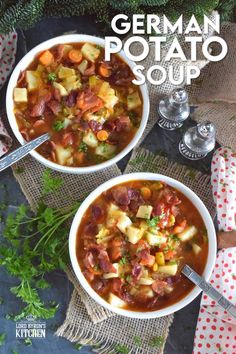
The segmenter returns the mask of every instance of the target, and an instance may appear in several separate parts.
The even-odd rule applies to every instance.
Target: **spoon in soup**
[[[186,265],[185,265],[182,270],[181,272],[191,281],[196,285],[199,287],[212,299],[221,307],[229,313],[232,317],[236,318],[236,307],[225,297],[213,287],[210,283],[206,282],[204,278],[194,271],[190,266]]]
[[[4,170],[24,157],[33,150],[40,146],[42,144],[50,138],[50,134],[46,133],[29,142],[18,148],[0,160],[0,172]]]

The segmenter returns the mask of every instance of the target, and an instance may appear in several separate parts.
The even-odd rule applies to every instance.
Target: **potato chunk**
[[[198,230],[195,226],[191,225],[193,226],[189,226],[185,228],[182,232],[178,234],[178,238],[183,242],[189,241],[191,239],[197,234]]]
[[[133,110],[137,108],[142,104],[141,100],[139,96],[139,94],[136,90],[135,92],[129,95],[128,94],[127,100],[127,104],[128,110]]]
[[[108,298],[108,302],[113,306],[120,308],[124,308],[127,304],[127,303],[112,293],[110,293]]]
[[[98,145],[98,141],[95,135],[92,131],[90,131],[86,133],[83,138],[83,142],[87,144],[89,147],[96,148]]]
[[[15,89],[14,87],[14,101],[20,103],[26,102],[28,101],[27,96],[27,89],[25,88],[20,88],[16,87]]]
[[[126,229],[131,225],[132,225],[132,221],[131,220],[128,216],[124,214],[125,215],[121,215],[118,219],[118,221],[117,226],[119,230],[123,233],[126,233]]]
[[[138,210],[138,211],[136,215],[137,218],[150,219],[153,208],[152,206],[148,205],[141,205]]]
[[[41,82],[40,73],[40,72],[35,71],[31,71],[27,70],[26,73],[26,79],[28,86],[28,90],[31,91],[31,90],[38,89]]]
[[[141,239],[143,234],[143,230],[140,230],[140,229],[133,226],[128,226],[126,230],[126,234],[130,243],[135,244]]]
[[[178,265],[176,264],[169,264],[167,265],[159,266],[158,271],[158,272],[166,274],[171,276],[175,276],[177,272],[178,268]]]
[[[95,62],[97,58],[98,58],[100,54],[100,50],[93,45],[89,43],[86,43],[82,46],[81,51],[83,56],[88,60],[92,62]]]

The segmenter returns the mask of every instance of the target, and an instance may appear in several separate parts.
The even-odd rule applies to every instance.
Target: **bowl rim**
[[[208,234],[208,252],[206,265],[203,274],[207,282],[211,275],[215,263],[217,247],[216,246],[216,234],[213,222],[208,210],[200,198],[189,188],[182,183],[172,178],[160,174],[145,172],[134,173],[126,174],[113,178],[97,187],[94,191],[89,194],[78,209],[72,222],[69,237],[69,251],[71,263],[76,276],[81,285],[88,294],[100,305],[117,314],[132,318],[147,319],[162,317],[173,313],[185,307],[191,302],[200,294],[201,290],[195,286],[187,295],[177,302],[171,305],[159,310],[147,312],[140,312],[123,309],[112,306],[96,293],[89,284],[81,270],[76,255],[76,236],[79,225],[84,214],[88,207],[101,193],[118,184],[135,180],[153,180],[166,182],[169,185],[177,189],[185,195],[195,206],[199,212],[207,228]]]
[[[54,37],[39,44],[31,49],[17,64],[12,73],[7,87],[6,98],[6,110],[9,123],[12,130],[15,136],[21,145],[26,144],[24,139],[19,131],[14,112],[14,108],[13,91],[21,71],[26,69],[36,55],[41,51],[48,49],[57,44],[87,42],[97,44],[105,47],[105,38],[82,34],[68,34],[60,36]],[[95,165],[80,167],[63,166],[48,160],[34,150],[30,152],[31,156],[47,167],[51,168],[54,170],[66,173],[79,174],[83,174],[95,172],[107,168],[121,160],[124,157],[134,148],[142,136],[147,124],[150,108],[150,103],[148,89],[146,83],[139,86],[143,102],[143,109],[141,121],[139,128],[133,138],[128,145],[113,158],[102,163]],[[127,57],[123,50],[118,53],[131,69],[137,64],[127,58]]]

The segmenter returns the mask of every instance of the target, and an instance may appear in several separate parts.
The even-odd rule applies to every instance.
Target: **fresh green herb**
[[[4,333],[0,333],[0,346],[3,346],[5,342],[6,336],[6,334]]]
[[[179,237],[175,234],[169,234],[169,236],[168,236],[171,240],[176,241],[180,241]]]
[[[14,349],[11,350],[12,354],[19,354],[19,352]]]
[[[28,346],[31,346],[32,344],[32,340],[30,338],[26,338],[24,341],[24,344]]]
[[[82,142],[81,143],[79,146],[78,151],[81,152],[87,152],[88,151],[88,147],[86,143]]]
[[[48,81],[51,81],[52,82],[56,80],[57,79],[57,75],[53,72],[52,72],[48,74]]]
[[[65,265],[68,260],[67,243],[68,245],[68,227],[64,225],[75,213],[81,203],[77,203],[71,207],[63,208],[51,208],[42,203],[38,207],[37,214],[33,217],[26,205],[20,205],[15,215],[9,214],[6,220],[6,224],[3,233],[6,242],[0,245],[0,265],[5,267],[9,274],[19,279],[18,285],[10,289],[13,294],[22,300],[25,306],[18,314],[14,316],[14,320],[20,320],[30,314],[37,318],[42,318],[47,319],[54,316],[58,308],[58,304],[46,304],[41,300],[37,288],[46,288],[50,285],[44,279],[47,273],[56,269],[65,269]]]
[[[79,351],[83,348],[83,345],[79,343],[78,343],[74,345],[74,348]]]
[[[119,264],[124,265],[127,263],[127,259],[126,256],[124,256],[120,259]]]
[[[45,195],[52,192],[57,192],[60,188],[62,186],[63,182],[62,178],[58,177],[53,177],[52,173],[49,169],[45,169],[42,175],[43,194],[44,195]]]
[[[20,174],[24,172],[24,168],[22,167],[18,167],[14,170],[16,174]]]
[[[165,215],[166,214],[161,214],[160,216],[156,216],[153,218],[149,220],[147,220],[147,223],[149,227],[155,227]]]
[[[4,301],[2,297],[0,295],[0,305],[4,303]]]
[[[161,347],[164,343],[164,338],[160,336],[155,336],[157,337],[154,337],[150,340],[149,345],[152,347],[157,347],[157,348]]]
[[[117,344],[114,349],[119,353],[122,354],[129,354],[130,350],[129,349],[126,345]]]
[[[129,283],[132,281],[132,276],[129,274],[124,277],[126,282]]]
[[[10,320],[11,320],[15,317],[11,314],[6,314],[5,319]]]
[[[135,336],[133,340],[135,341],[133,342],[137,345],[135,346],[141,347],[142,345],[142,340],[140,336]]]
[[[57,132],[61,130],[65,127],[65,122],[60,120],[56,120],[53,124],[53,130]]]

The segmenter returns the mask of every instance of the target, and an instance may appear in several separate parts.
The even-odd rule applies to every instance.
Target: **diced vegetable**
[[[175,217],[172,213],[169,217],[168,222],[168,227],[170,227],[174,226],[175,222]]]
[[[88,132],[84,134],[83,138],[83,142],[87,144],[89,146],[93,148],[96,148],[98,145],[98,141],[95,135],[92,131],[88,131]]]
[[[118,219],[117,226],[122,233],[126,233],[126,230],[128,226],[132,225],[132,221],[131,220],[128,216],[124,214],[125,215],[121,215]]]
[[[50,66],[52,63],[54,59],[53,55],[49,50],[45,50],[39,57],[39,60],[42,65],[46,66]]]
[[[151,188],[146,187],[142,187],[140,190],[143,198],[145,199],[149,199],[151,197],[152,193],[150,189]]]
[[[96,237],[97,241],[98,244],[102,243],[107,237],[110,233],[110,232],[107,228],[103,227],[102,226],[98,233],[95,237]]]
[[[104,279],[108,279],[117,278],[119,277],[119,264],[117,263],[113,263],[113,267],[118,271],[115,273],[105,273],[103,276]]]
[[[139,94],[136,90],[135,92],[129,95],[128,94],[127,101],[127,106],[128,110],[133,110],[137,108],[142,105],[142,102],[139,96]]]
[[[105,107],[109,109],[113,109],[113,108],[118,101],[118,97],[116,97],[115,92],[115,90],[111,88],[108,82],[103,82],[99,90],[98,95],[105,103]]]
[[[137,218],[150,219],[153,208],[151,205],[141,205],[141,207],[140,205],[137,213],[136,216]]]
[[[145,237],[146,235],[147,243],[148,241],[149,245],[154,246],[160,245],[166,243],[167,240],[168,239],[161,234],[162,233],[156,234],[150,232],[146,232]]]
[[[107,131],[105,130],[101,130],[97,133],[97,137],[99,141],[105,141],[107,140],[109,135]]]
[[[81,51],[83,56],[88,60],[92,62],[96,62],[94,61],[99,57],[100,53],[100,50],[93,45],[89,43],[86,43],[82,46]]]
[[[112,293],[109,293],[108,301],[111,305],[119,308],[123,308],[126,307],[127,303]]]
[[[59,90],[61,96],[67,96],[68,94],[67,89],[66,91],[65,86],[64,88],[62,84],[61,86],[61,84],[54,81],[53,84],[53,86]]]
[[[139,225],[140,229],[144,230],[145,231],[149,229],[149,226],[145,220],[141,220]]]
[[[115,153],[116,149],[117,149],[115,145],[112,145],[104,143],[100,143],[97,147],[95,151],[95,154],[101,156],[105,157],[106,158],[110,158]]]
[[[63,80],[62,85],[66,88],[67,92],[70,92],[71,90],[75,90],[81,87],[81,82],[79,77],[78,79],[78,77],[74,75],[74,76],[67,77],[67,78]]]
[[[157,264],[160,266],[164,266],[165,264],[165,260],[164,253],[162,252],[156,252],[155,256]]]
[[[81,62],[83,57],[81,51],[77,49],[71,49],[68,53],[68,57],[71,62],[77,64]]]
[[[177,263],[173,264],[170,264],[166,265],[168,264],[161,266],[159,266],[158,271],[158,272],[166,274],[172,276],[176,275],[178,268],[178,267]]]
[[[32,71],[28,70],[26,72],[26,79],[28,86],[28,90],[30,91],[39,88],[41,81],[42,81],[40,77],[40,73],[36,71]]]
[[[66,165],[68,159],[71,157],[72,153],[70,148],[65,148],[60,145],[56,145],[55,151],[56,153],[57,161],[62,165]]]
[[[194,243],[193,242],[192,247],[194,254],[198,255],[202,250],[202,248],[198,245]]]
[[[189,241],[191,239],[198,233],[198,229],[195,226],[191,225],[193,226],[189,226],[185,228],[182,232],[178,234],[179,239],[183,242]]]
[[[171,294],[169,293],[173,292],[174,288],[172,286],[168,285],[167,284],[164,290],[166,294]]]
[[[155,273],[158,269],[158,264],[156,263],[155,262],[153,266],[153,270]]]
[[[20,103],[26,102],[28,101],[27,96],[27,89],[25,88],[16,88],[18,87],[14,88],[14,101]]]
[[[83,75],[85,71],[88,67],[88,61],[87,60],[83,60],[78,66],[78,69]]]
[[[111,71],[105,63],[102,63],[102,65],[101,63],[99,67],[98,71],[99,69],[99,74],[104,77],[106,78],[110,76],[111,76]]]
[[[64,66],[61,66],[59,71],[58,72],[58,76],[60,79],[64,79],[69,77],[71,76],[75,76],[75,70],[73,68],[69,68]]]
[[[138,281],[137,284],[142,285],[153,285],[151,284],[155,281],[151,278],[145,278],[141,277]]]
[[[138,228],[135,227],[131,225],[132,226],[127,227],[126,231],[126,235],[128,239],[128,240],[130,243],[135,244],[141,239],[143,235],[143,231]]]

